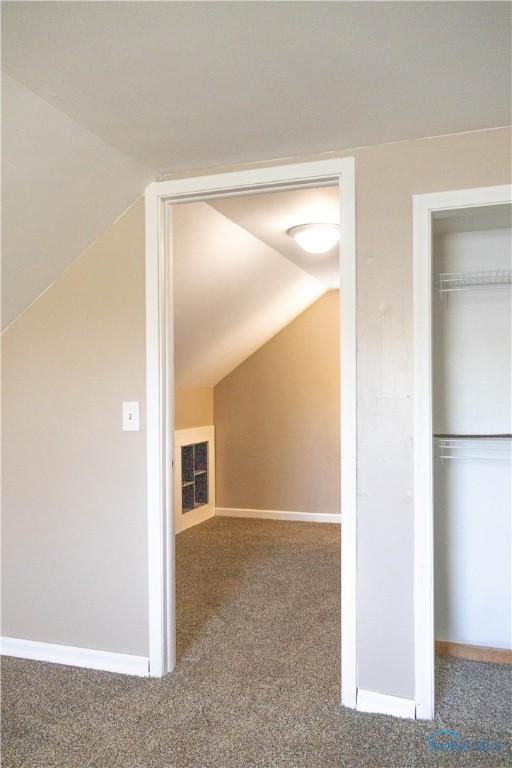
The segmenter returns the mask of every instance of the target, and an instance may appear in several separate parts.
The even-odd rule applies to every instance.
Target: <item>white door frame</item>
[[[341,415],[342,597],[342,704],[356,707],[356,328],[355,179],[355,158],[347,157],[305,163],[274,166],[152,183],[146,190],[146,317],[147,478],[149,615],[149,655],[151,676],[160,677],[172,671],[175,665],[174,574],[174,536],[172,486],[173,408],[171,236],[172,218],[169,214],[171,203],[202,200],[215,196],[225,196],[339,183],[340,195],[341,266],[340,311],[341,377]]]
[[[500,185],[417,195],[413,195],[413,304],[414,326],[414,600],[415,622],[415,684],[416,718],[431,720],[434,716],[435,649],[434,640],[434,587],[433,508],[432,343],[432,216],[436,211],[508,203],[512,202],[512,185]]]

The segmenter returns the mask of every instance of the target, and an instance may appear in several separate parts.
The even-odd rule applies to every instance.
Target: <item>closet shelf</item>
[[[494,434],[434,434],[434,437],[438,439],[461,440],[483,440],[487,441],[492,440],[512,440],[512,434],[504,433],[496,433]]]
[[[508,458],[512,448],[512,434],[499,434],[487,435],[483,434],[463,435],[445,435],[435,434],[434,437],[437,442],[438,458],[442,460],[466,459],[489,460],[502,460]],[[473,453],[473,447],[480,447],[480,453]]]
[[[512,269],[500,269],[496,270],[491,270],[468,272],[439,273],[439,291],[442,293],[469,290],[475,290],[503,286],[508,286],[512,285]]]

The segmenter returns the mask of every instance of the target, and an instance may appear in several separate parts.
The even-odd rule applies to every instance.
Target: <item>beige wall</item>
[[[92,246],[3,334],[3,543],[2,574],[3,598],[2,635],[13,637],[144,655],[148,653],[144,403],[145,391],[144,238],[144,203],[140,199]],[[121,400],[141,400],[142,432],[121,431]]]
[[[216,434],[216,506],[224,507],[331,513],[340,513],[340,422],[339,399],[339,292],[329,291],[214,387],[214,407]]]
[[[213,424],[213,387],[178,388],[178,386],[175,390],[175,397],[174,401],[175,411],[174,415],[175,429],[184,429],[191,428]]]
[[[139,202],[75,263],[6,333],[4,351],[4,617],[4,634],[137,653],[147,652],[146,538],[144,421],[140,433],[120,432],[121,399],[144,399],[144,212]],[[412,194],[510,182],[510,129],[498,129],[371,147],[343,153],[357,156],[358,434],[358,679],[359,687],[408,698],[414,695],[413,639],[412,278]]]
[[[357,212],[358,462],[358,589],[357,602],[358,684],[360,688],[410,698],[414,698],[413,531],[413,430],[412,221],[412,195],[421,193],[506,183],[510,181],[510,130],[501,129],[404,142],[357,150]]]

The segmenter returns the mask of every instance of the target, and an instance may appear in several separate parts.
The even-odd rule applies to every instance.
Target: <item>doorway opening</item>
[[[221,669],[233,667],[232,650],[237,646],[241,678],[251,669],[251,680],[262,680],[268,663],[276,664],[283,639],[290,664],[281,666],[283,688],[296,686],[297,666],[290,661],[306,650],[318,677],[339,667],[340,627],[340,529],[341,517],[340,440],[339,191],[335,184],[175,204],[172,211],[172,263],[174,310],[174,495],[177,663],[187,664],[213,651]],[[323,692],[339,701],[337,676]],[[296,232],[309,235],[306,243],[293,239]]]
[[[494,711],[495,722],[508,719],[502,704],[508,699],[510,669],[503,665],[512,663],[511,608],[511,528],[512,362],[512,273],[511,269],[512,223],[511,188],[505,186],[416,196],[414,211],[415,395],[415,632],[417,717],[430,719],[450,701],[453,709],[454,691],[466,710],[480,686],[480,697],[487,697],[486,708]],[[492,678],[495,700],[484,691]]]
[[[156,183],[149,188],[146,195],[147,254],[146,259],[147,325],[148,528],[150,616],[150,675],[159,677],[173,670],[176,656],[175,635],[175,561],[176,493],[173,480],[177,466],[174,442],[174,393],[178,348],[173,350],[174,291],[171,265],[173,246],[174,211],[198,204],[203,205],[225,222],[230,218],[214,207],[226,204],[239,209],[247,195],[265,195],[334,186],[340,190],[337,199],[340,227],[341,275],[340,287],[341,383],[340,407],[341,423],[341,505],[343,512],[342,563],[342,702],[348,706],[355,706],[356,694],[355,631],[355,543],[356,374],[355,357],[355,275],[354,158],[343,159],[276,167]],[[217,493],[223,470],[212,471],[211,457],[219,453],[206,448],[207,462],[203,461],[205,436],[189,434],[179,447],[181,467],[179,477],[182,516],[202,514],[212,499],[211,478],[217,476]],[[212,360],[228,356],[238,347],[236,333],[225,345],[212,346]],[[205,494],[198,474],[205,474],[205,465],[210,481]],[[276,299],[274,312],[281,315],[284,302]],[[187,463],[191,479],[183,481],[183,464]],[[192,381],[197,372],[193,364],[189,372]],[[198,273],[190,277],[200,282],[205,277]],[[255,326],[268,319],[268,310]],[[307,293],[312,287],[303,285],[301,290]],[[207,356],[200,353],[201,366]],[[298,268],[301,278],[305,270]],[[200,458],[196,467],[196,452]],[[235,273],[228,271],[234,281]]]

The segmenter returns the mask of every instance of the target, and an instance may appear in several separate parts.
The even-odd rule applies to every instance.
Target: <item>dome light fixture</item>
[[[321,254],[327,252],[336,245],[340,238],[339,225],[330,223],[309,223],[295,226],[287,230],[287,234],[293,238],[301,248],[309,253],[316,254]]]

